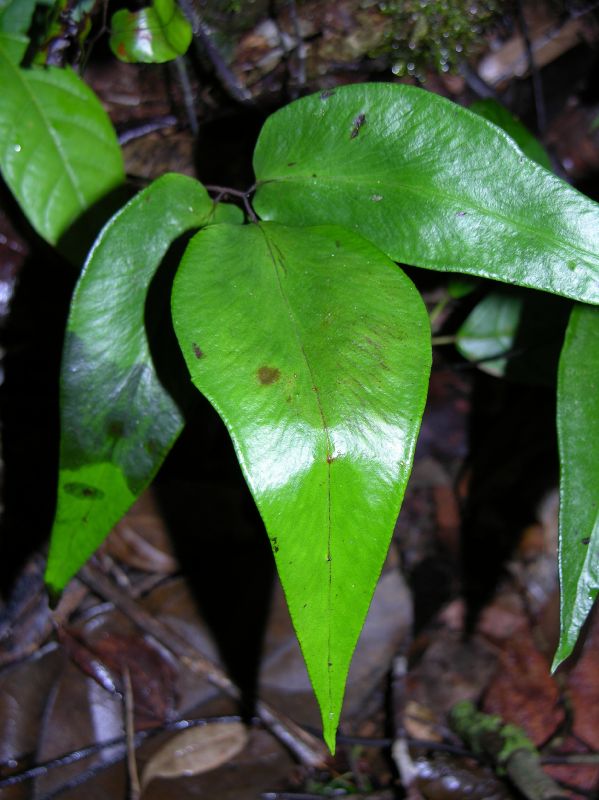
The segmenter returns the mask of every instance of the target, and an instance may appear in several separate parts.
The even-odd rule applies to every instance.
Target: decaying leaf
[[[141,782],[142,789],[146,788],[150,782],[156,778],[166,779],[198,775],[213,770],[229,761],[246,746],[249,736],[246,728],[241,722],[214,722],[204,726],[187,729],[170,739],[147,763],[142,775]]]

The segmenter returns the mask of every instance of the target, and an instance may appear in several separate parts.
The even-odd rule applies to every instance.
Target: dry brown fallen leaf
[[[245,747],[249,738],[246,726],[239,722],[216,722],[188,729],[171,738],[163,747],[158,750],[145,766],[141,780],[142,792],[155,777],[165,779],[194,776],[210,771],[229,761]]]

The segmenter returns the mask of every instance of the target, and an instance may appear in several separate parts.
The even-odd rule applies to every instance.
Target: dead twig
[[[110,601],[139,628],[166,648],[193,672],[221,690],[228,696],[236,700],[240,699],[239,689],[225,674],[219,667],[190,645],[167,626],[153,617],[119,588],[89,564],[81,570],[79,577],[94,593]],[[305,731],[284,715],[262,701],[256,703],[256,713],[266,728],[282,742],[304,766],[311,768],[321,768],[326,764],[327,754],[324,744]]]
[[[126,741],[127,747],[127,763],[129,782],[129,800],[139,800],[141,792],[135,752],[134,706],[133,693],[129,668],[125,667],[123,671],[123,683],[124,691],[123,695],[125,718]]]

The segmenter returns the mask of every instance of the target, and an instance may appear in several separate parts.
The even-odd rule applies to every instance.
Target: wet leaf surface
[[[214,226],[195,236],[187,248],[173,286],[173,322],[193,383],[211,402],[229,429],[244,474],[264,521],[292,617],[322,713],[325,738],[332,751],[350,660],[384,561],[409,474],[428,383],[430,332],[421,301],[407,277],[377,249],[360,237],[338,227],[294,228],[265,223],[255,227]],[[361,313],[352,310],[359,297]]]
[[[5,87],[0,98],[0,168],[4,179],[39,234],[55,245],[73,222],[105,195],[123,182],[124,172],[122,158],[112,124],[94,93],[73,71],[53,68],[22,70],[9,56],[8,49],[0,41],[0,83]],[[78,112],[79,104],[84,104],[88,112],[84,122]]]

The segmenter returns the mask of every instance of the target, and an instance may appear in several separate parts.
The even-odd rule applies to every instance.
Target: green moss
[[[482,40],[483,35],[496,21],[503,4],[497,0],[387,0],[378,3],[379,10],[392,18],[392,26],[387,40],[376,55],[391,51],[393,55],[393,71],[397,76],[412,75],[422,79],[427,69],[434,69],[441,73],[454,71],[459,63],[475,54],[484,44]]]

